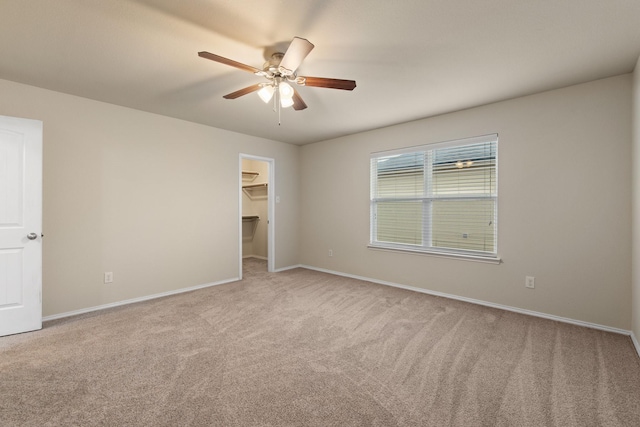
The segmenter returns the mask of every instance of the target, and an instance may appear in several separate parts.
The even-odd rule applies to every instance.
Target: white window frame
[[[498,181],[498,134],[489,134],[480,136],[416,146],[393,150],[370,153],[370,239],[368,247],[372,249],[408,252],[492,263],[500,263],[501,259],[498,255]],[[423,241],[421,245],[395,243],[376,240],[377,232],[376,203],[387,200],[385,198],[376,198],[377,172],[375,160],[386,157],[392,157],[404,154],[424,152],[427,160],[424,166],[425,194],[419,197],[410,197],[404,200],[421,201],[431,207],[431,201],[438,200],[456,200],[473,199],[494,200],[494,233],[493,252],[487,252],[471,250],[434,247],[431,244],[431,226],[432,216],[430,212],[423,217],[423,221],[429,221],[429,226],[423,226]],[[435,196],[431,190],[431,182],[433,175],[431,157],[436,150],[487,142],[495,142],[495,192],[490,195],[480,195],[471,197],[467,195],[455,196]]]

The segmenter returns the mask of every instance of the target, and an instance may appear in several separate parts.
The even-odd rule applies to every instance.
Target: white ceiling
[[[304,144],[614,75],[631,72],[640,53],[640,0],[631,0],[235,0],[1,0],[0,5],[0,78],[288,143]],[[306,38],[316,45],[299,69],[301,75],[357,80],[354,92],[321,88],[301,87],[297,88],[309,107],[305,111],[283,110],[281,127],[277,115],[253,93],[231,101],[221,96],[262,80],[257,76],[196,56],[204,50],[262,69],[265,49],[288,42],[295,36]]]

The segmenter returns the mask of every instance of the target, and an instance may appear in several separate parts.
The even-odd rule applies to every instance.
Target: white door
[[[0,336],[40,329],[42,325],[42,309],[41,296],[42,274],[42,121],[0,116]]]

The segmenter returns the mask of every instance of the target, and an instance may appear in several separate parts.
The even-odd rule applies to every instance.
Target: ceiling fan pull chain
[[[278,119],[278,124],[280,127],[281,123],[281,110],[280,93],[278,85],[276,85],[275,93],[276,91],[275,101],[277,105]]]
[[[273,96],[273,112],[276,112],[277,110],[277,103],[278,105],[277,99],[278,97],[277,92],[275,96]]]

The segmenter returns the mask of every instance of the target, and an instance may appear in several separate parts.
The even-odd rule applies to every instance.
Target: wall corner
[[[633,73],[632,94],[632,205],[632,256],[631,260],[632,276],[632,338],[637,351],[640,356],[640,347],[636,337],[640,336],[640,58],[639,56]]]

